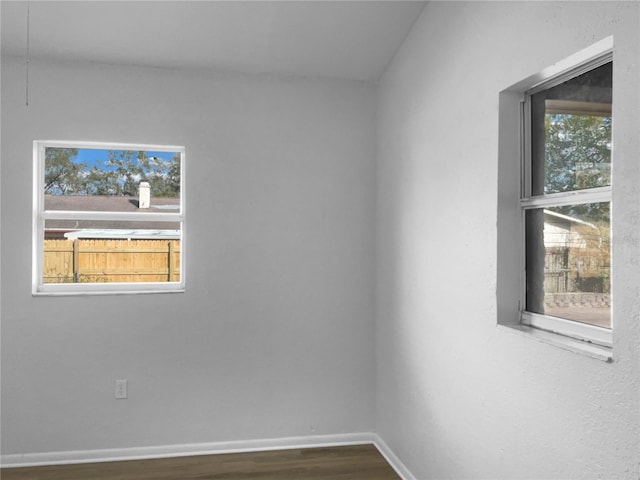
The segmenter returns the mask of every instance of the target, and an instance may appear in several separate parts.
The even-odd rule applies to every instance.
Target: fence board
[[[43,274],[45,283],[87,282],[95,283],[122,282],[163,282],[180,280],[180,240],[79,239],[75,240],[45,239],[44,244],[44,269]]]

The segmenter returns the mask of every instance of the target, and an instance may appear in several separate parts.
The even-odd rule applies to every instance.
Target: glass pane
[[[533,195],[539,195],[608,186],[611,184],[611,139],[612,117],[611,111],[612,93],[612,62],[568,80],[563,83],[535,94],[531,98],[532,120],[532,174],[531,183]]]
[[[180,162],[181,156],[179,152],[112,150],[103,149],[46,147],[44,180],[45,210],[82,211],[112,211],[116,212],[139,211],[163,212],[180,210]]]
[[[175,222],[130,222],[47,220],[45,224],[43,283],[108,283],[131,282],[180,282],[180,224]]]
[[[549,315],[608,328],[611,326],[610,270],[610,203],[597,203],[528,210],[526,214],[526,240],[527,244],[526,273],[527,286],[526,309],[531,312]]]

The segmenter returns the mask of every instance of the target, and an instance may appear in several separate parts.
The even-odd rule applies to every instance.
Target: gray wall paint
[[[255,439],[372,431],[374,414],[373,294],[374,290],[375,87],[355,82],[215,74],[206,72],[132,68],[87,64],[31,62],[29,106],[25,106],[25,71],[22,59],[2,58],[2,451],[7,454]],[[183,294],[33,298],[30,293],[31,255],[32,143],[34,139],[133,142],[187,146],[187,292]],[[113,400],[115,378],[129,379],[129,400]]]
[[[430,2],[383,79],[379,94],[377,243],[377,432],[419,479],[567,479],[638,479],[639,425],[639,324],[639,157],[639,3],[512,2]],[[615,333],[614,362],[609,364],[539,343],[496,325],[496,219],[497,203],[498,92],[609,35],[614,35],[614,169],[614,313]]]
[[[375,93],[373,87],[355,83],[32,62],[30,108],[24,107],[24,63],[3,58],[2,85],[2,447],[5,454],[218,441],[376,430],[419,479],[444,478],[626,478],[638,478],[638,310],[638,179],[638,5],[633,3],[447,3],[431,2],[378,88],[378,197],[374,199]],[[532,341],[495,326],[498,91],[612,33],[616,43],[615,156],[616,208],[625,213],[616,219],[615,273],[615,362],[607,364]],[[188,292],[183,295],[53,298],[30,297],[31,141],[35,138],[186,144],[188,158]],[[113,400],[113,379],[129,378],[130,399]],[[374,264],[377,278],[376,354],[373,349]]]

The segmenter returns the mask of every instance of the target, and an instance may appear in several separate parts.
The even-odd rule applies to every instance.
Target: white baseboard
[[[221,442],[170,445],[160,446],[107,449],[1,455],[0,464],[3,468],[100,462],[186,456],[290,449],[366,444],[375,444],[375,434],[368,432],[360,433],[310,436]]]
[[[62,465],[86,463],[176,457],[185,456],[219,454],[306,448],[373,444],[401,478],[403,480],[417,480],[410,471],[377,434],[369,432],[360,433],[323,435],[269,439],[187,444],[141,447],[54,452],[22,454],[10,454],[0,456],[0,465],[4,468],[11,468],[50,465]]]
[[[373,443],[382,455],[401,478],[403,480],[417,480],[415,476],[411,472],[380,437],[376,434],[372,434],[374,438]]]

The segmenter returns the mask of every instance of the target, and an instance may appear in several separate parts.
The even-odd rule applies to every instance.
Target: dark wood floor
[[[235,480],[241,479],[300,480],[307,479],[320,480],[400,480],[398,476],[372,444],[353,446],[298,449],[264,452],[226,454],[84,464],[0,469],[1,480],[202,480],[224,479]]]

